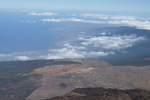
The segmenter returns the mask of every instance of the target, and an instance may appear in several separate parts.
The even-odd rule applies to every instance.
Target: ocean
[[[0,11],[0,54],[4,54],[16,52],[33,51],[35,51],[49,48],[49,42],[54,42],[56,38],[57,38],[59,34],[53,33],[51,30],[57,27],[57,28],[62,25],[61,24],[55,23],[50,23],[40,22],[41,18],[36,16],[30,16],[25,12],[18,12],[12,11],[13,12],[7,11]],[[33,20],[36,22],[31,22],[29,21]]]

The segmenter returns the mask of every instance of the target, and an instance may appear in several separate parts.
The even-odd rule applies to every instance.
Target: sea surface
[[[19,12],[11,11],[13,12],[7,11],[0,11],[0,54],[4,54],[16,52],[31,51],[40,50],[49,48],[49,44],[47,43],[55,41],[59,34],[53,33],[51,30],[57,27],[57,28],[63,24],[53,23],[46,23],[42,22],[40,17],[35,16],[31,16],[27,15],[29,13],[23,12]],[[35,22],[28,22],[32,20],[37,21]]]

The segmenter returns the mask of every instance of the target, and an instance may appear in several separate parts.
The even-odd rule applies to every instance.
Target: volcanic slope
[[[64,95],[55,97],[54,98],[46,99],[44,100],[150,100],[150,91],[148,91],[140,89],[123,90],[113,89],[97,88],[96,88],[78,88]]]
[[[39,87],[41,86],[42,82],[42,75],[29,75],[29,73],[33,71],[35,69],[40,68],[45,66],[62,65],[79,64],[78,62],[68,61],[63,61],[45,60],[34,60],[30,61],[16,61],[0,62],[0,100],[26,100],[26,96],[27,97],[34,91]]]
[[[62,95],[71,91],[76,88],[98,87],[109,88],[115,89],[113,88],[122,89],[132,89],[137,88],[150,90],[150,66],[112,66],[111,64],[104,61],[88,59],[67,59],[65,60],[53,60],[56,62],[73,62],[75,63],[65,64],[61,64],[61,63],[53,65],[46,65],[46,66],[35,69],[27,74],[25,75],[30,76],[41,76],[41,85],[26,98],[26,100],[38,100],[50,98],[56,96]]]

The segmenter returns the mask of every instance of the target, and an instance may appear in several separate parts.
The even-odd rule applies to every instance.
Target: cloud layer
[[[92,14],[80,14],[80,18],[73,17],[71,18],[61,18],[57,19],[53,18],[47,19],[42,19],[42,21],[47,22],[68,22],[66,21],[75,22],[90,23],[101,24],[110,24],[123,26],[136,27],[140,29],[145,29],[150,30],[150,19],[148,18],[140,18],[132,16],[124,16],[112,15],[108,15]]]
[[[79,38],[79,40],[85,41],[81,43],[82,45],[87,46],[96,47],[100,47],[104,49],[115,50],[124,49],[130,47],[132,47],[132,43],[133,44],[139,41],[145,40],[145,38],[143,37],[136,37],[136,35],[134,34],[127,36],[126,35],[122,36],[117,36],[115,35],[110,37],[106,36],[93,37],[86,39],[88,38]]]
[[[41,16],[47,16],[58,15],[57,13],[52,13],[48,12],[40,13],[32,12],[34,13],[29,13],[28,15]]]
[[[122,35],[124,36],[114,34],[110,35],[110,33],[101,33],[101,35],[99,36],[92,36],[82,35],[78,35],[77,38],[72,38],[72,40],[65,42],[60,40],[61,44],[54,48],[49,49],[45,54],[44,54],[36,52],[33,53],[37,55],[24,55],[26,54],[30,54],[30,52],[28,53],[23,53],[23,56],[21,53],[5,54],[0,54],[0,59],[7,59],[9,58],[13,60],[23,60],[42,59],[57,59],[74,58],[95,58],[99,57],[100,58],[105,56],[112,55],[116,54],[116,52],[124,52],[126,48],[133,47],[136,43],[147,40],[145,39],[147,38],[140,36],[142,37],[138,37],[134,34],[128,35]],[[72,37],[69,37],[67,38],[71,38]],[[33,54],[32,51],[31,54]]]
[[[138,37],[134,34],[130,35],[119,36],[121,35],[104,36],[103,35],[101,36],[78,36],[78,38],[71,44],[72,43],[68,41],[68,43],[64,43],[61,48],[53,49],[49,49],[48,54],[46,55],[41,56],[42,59],[55,59],[72,58],[93,58],[106,56],[115,54],[117,50],[117,52],[125,50],[127,48],[131,47],[135,44],[140,41],[143,41],[147,39],[144,37]]]

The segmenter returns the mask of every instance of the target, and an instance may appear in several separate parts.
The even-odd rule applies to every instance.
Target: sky
[[[0,9],[33,9],[41,9],[58,10],[90,10],[107,11],[118,11],[135,12],[150,12],[150,8],[149,3],[150,5],[150,0],[0,0]]]

